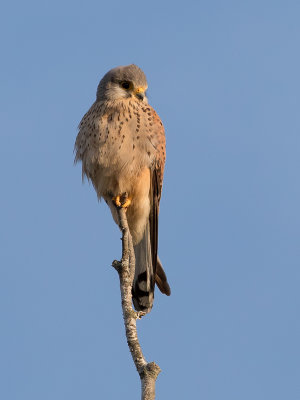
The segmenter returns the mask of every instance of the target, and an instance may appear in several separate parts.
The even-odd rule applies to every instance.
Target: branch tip
[[[135,311],[132,306],[132,287],[135,271],[135,257],[131,234],[128,225],[125,209],[117,207],[120,229],[122,233],[122,261],[114,260],[112,265],[117,271],[119,276],[120,282],[121,300],[123,316],[127,341],[130,352],[141,380],[142,390],[142,400],[155,400],[155,384],[157,377],[161,370],[159,366],[154,362],[148,363],[145,359],[138,339],[136,325],[136,320],[142,318],[146,313],[142,311]]]

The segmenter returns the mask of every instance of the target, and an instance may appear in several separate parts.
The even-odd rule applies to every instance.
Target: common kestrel
[[[75,143],[76,161],[82,160],[82,172],[93,184],[99,199],[104,198],[110,209],[114,220],[118,224],[117,207],[125,207],[130,231],[132,236],[136,260],[136,267],[132,291],[134,307],[139,311],[149,312],[153,304],[155,282],[162,293],[170,296],[170,288],[168,282],[157,253],[158,241],[158,218],[165,160],[165,137],[163,124],[153,108],[149,104],[146,96],[147,82],[144,72],[134,64],[115,68],[106,73],[99,83],[96,96],[96,100],[79,124],[79,131]]]

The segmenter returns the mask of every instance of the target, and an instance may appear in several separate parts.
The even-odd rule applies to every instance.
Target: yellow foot
[[[115,196],[117,197],[113,197],[112,200],[114,204],[118,207],[121,207],[122,206],[120,200],[120,196]]]
[[[131,200],[128,196],[124,197],[124,195],[119,195],[117,196],[112,198],[112,200],[117,207],[126,208],[128,208],[131,203]]]
[[[127,198],[123,204],[120,206],[124,208],[128,208],[129,207],[131,203],[131,199],[129,198]]]

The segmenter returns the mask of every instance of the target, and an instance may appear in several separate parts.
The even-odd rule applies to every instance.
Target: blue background
[[[0,350],[0,398],[7,400],[39,400],[140,398],[140,383],[127,347],[121,313],[118,277],[110,265],[121,253],[120,234],[105,204],[99,204],[92,187],[87,183],[81,186],[81,166],[73,167],[73,147],[80,119],[94,101],[97,84],[104,73],[114,66],[135,63],[143,69],[148,77],[150,101],[164,122],[167,138],[167,160],[160,218],[160,254],[172,288],[172,296],[168,298],[157,291],[153,311],[137,325],[146,360],[155,360],[163,370],[157,381],[157,399],[295,400],[300,398],[300,322],[299,318],[300,200],[299,178],[300,158],[299,74],[300,6],[298,1],[139,1],[8,1],[1,6],[0,21],[1,51],[1,159]]]

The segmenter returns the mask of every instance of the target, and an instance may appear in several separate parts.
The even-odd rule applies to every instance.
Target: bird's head
[[[119,66],[107,72],[101,80],[98,86],[97,93],[97,100],[100,101],[110,100],[110,101],[123,99],[126,98],[134,98],[142,102],[147,104],[148,102],[146,95],[146,91],[148,86],[145,74],[140,68],[133,64],[126,66]]]

